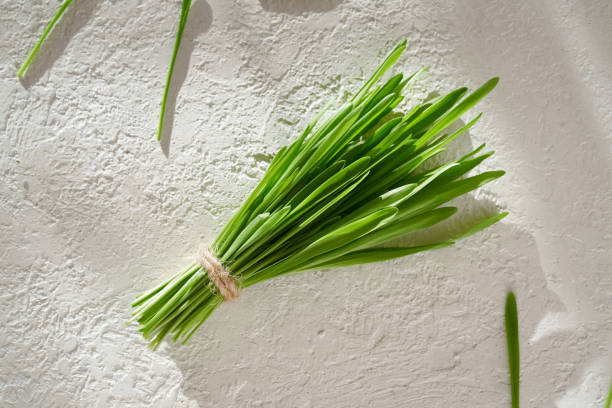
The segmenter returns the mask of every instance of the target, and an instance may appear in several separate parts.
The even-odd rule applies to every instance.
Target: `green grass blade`
[[[608,396],[606,402],[604,406],[604,408],[610,408],[612,403],[612,383],[611,383]]]
[[[355,153],[355,157],[361,156],[367,154],[370,150],[374,148],[384,141],[386,138],[395,128],[402,120],[401,116],[387,121],[383,124],[368,138],[361,144],[360,148]]]
[[[393,217],[397,213],[397,209],[393,207],[384,208],[355,221],[351,222],[325,234],[291,258],[292,265],[296,267],[305,261],[320,253],[329,252],[350,242],[357,239],[373,230]]]
[[[289,205],[296,206],[307,198],[310,194],[336,174],[344,168],[345,162],[343,161],[337,161],[328,167],[321,169],[318,175],[305,185],[293,194],[293,195],[289,201]]]
[[[266,237],[264,243],[268,248],[257,251],[258,247],[250,248],[241,255],[231,267],[234,272],[241,273],[248,269],[251,275],[263,267],[268,266],[284,257],[283,252],[278,249],[284,246],[285,248],[293,242],[301,242],[305,245],[309,242],[304,235],[313,236],[325,227],[331,225],[341,217],[337,216],[329,216],[330,212],[334,210],[361,182],[368,175],[366,173],[355,179],[338,194],[333,195],[331,199],[322,206],[304,212],[300,219],[287,220],[286,224],[293,227],[286,229],[280,229],[276,235]],[[266,257],[267,261],[259,262]],[[297,221],[297,226],[292,222]],[[273,242],[270,238],[274,238]]]
[[[514,293],[510,291],[507,295],[505,309],[505,321],[508,353],[511,393],[511,404],[512,408],[519,408],[519,393],[520,371],[519,333],[518,322],[518,316],[516,299]]]
[[[386,96],[392,93],[397,93],[396,89],[397,89],[400,84],[402,80],[403,76],[402,74],[397,74],[386,82],[374,96],[365,109],[366,111],[371,109],[373,107],[382,99]]]
[[[297,179],[300,169],[296,167],[295,169],[281,178],[273,188],[266,192],[266,193],[258,207],[252,211],[249,218],[251,218],[262,212],[273,212],[277,206],[282,206],[283,200],[286,195],[294,184]]]
[[[417,142],[417,146],[420,146],[424,144],[432,137],[443,130],[457,119],[464,113],[472,107],[494,89],[500,79],[496,77],[488,81],[475,91],[466,97],[452,110],[432,126]]]
[[[467,173],[473,169],[493,154],[494,152],[491,151],[479,156],[472,159],[465,159],[462,161],[457,161],[455,166],[452,167],[443,172],[432,184],[432,187],[451,182],[459,178]],[[429,171],[425,176],[430,173]]]
[[[494,224],[504,218],[510,213],[504,212],[487,218],[479,222],[475,225],[459,235],[455,237],[455,240],[463,239],[480,231]]]
[[[400,146],[398,150],[401,149],[406,152],[411,153],[411,157],[403,157],[402,151],[398,151],[399,155],[392,160],[385,158],[380,160],[384,165],[380,167],[376,173],[381,175],[382,180],[376,180],[373,178],[369,182],[368,187],[373,188],[377,186],[384,188],[393,188],[399,184],[405,184],[409,182],[408,177],[424,163],[431,158],[444,151],[444,147],[434,147],[414,154],[414,145],[409,146]],[[444,166],[450,165],[454,163],[450,163]]]
[[[405,123],[400,123],[392,129],[385,138],[378,143],[374,148],[372,148],[369,154],[375,160],[387,155],[391,151],[397,147],[398,142],[403,141],[409,133],[409,125]]]
[[[364,249],[385,243],[392,240],[406,235],[412,232],[430,227],[439,223],[445,220],[453,215],[457,212],[457,208],[453,207],[442,207],[424,213],[412,218],[390,223],[380,228],[373,231],[359,239],[356,243],[355,249]]]
[[[259,247],[260,246],[271,238],[280,230],[279,225],[291,211],[291,206],[286,206],[273,213],[260,227],[251,234],[243,245],[240,253],[244,251],[256,242]]]
[[[483,150],[486,145],[487,144],[483,143],[480,145],[475,149],[467,154],[463,156],[459,159],[456,161],[463,161],[469,159],[469,158],[474,156],[478,153]]]
[[[270,215],[267,211],[266,213],[262,213],[255,217],[238,235],[231,245],[223,255],[220,259],[223,262],[227,262],[238,249],[242,247],[245,242],[249,239],[266,220]]]
[[[375,248],[352,252],[330,261],[308,267],[309,270],[314,269],[324,269],[348,266],[385,261],[406,256],[420,252],[425,251],[442,248],[452,245],[454,241],[447,241],[445,242],[436,243],[421,246],[397,248]]]
[[[347,115],[353,111],[354,105],[350,103],[346,103],[339,108],[330,118],[315,131],[311,138],[306,141],[306,148],[312,148],[318,145],[322,139],[330,133],[339,123],[345,119]]]
[[[406,39],[403,39],[398,43],[370,78],[355,95],[352,100],[354,102],[360,103],[371,88],[390,67],[393,66],[405,49],[406,47]]]
[[[301,271],[300,266],[307,264],[314,258],[324,253],[330,252],[352,241],[357,239],[393,218],[397,212],[396,208],[391,207],[382,209],[363,218],[341,226],[335,229],[333,225],[325,229],[310,239],[311,243],[300,249],[291,252],[289,256],[276,264],[259,272],[251,281],[258,282],[276,276],[287,273]]]
[[[459,196],[467,193],[502,176],[506,172],[500,171],[490,171],[475,176],[434,187],[425,189],[411,199],[399,205],[401,219],[412,216],[428,209],[434,208]]]
[[[180,19],[171,60],[167,76],[161,104],[161,110],[158,128],[157,141],[161,140],[162,133],[165,114],[165,110],[167,98],[170,86],[176,59],[182,38],[191,4],[191,0],[182,0],[182,5]]]
[[[327,215],[341,204],[345,199],[361,182],[368,174],[364,174],[359,178],[354,181],[339,194],[335,195],[330,201],[320,208],[313,210],[303,216],[304,220],[279,237],[269,244],[266,250],[260,252],[256,255],[251,250],[244,254],[242,259],[238,260],[232,267],[238,266],[237,272],[241,272],[257,265],[262,269],[271,265],[287,256],[321,236],[321,231],[325,231],[331,226],[340,221],[343,217],[337,216],[330,217]],[[295,245],[284,245],[288,242],[294,242],[303,243],[296,249]],[[259,269],[255,269],[249,275],[255,274]],[[267,261],[259,262],[266,257]]]
[[[418,186],[415,184],[407,184],[387,192],[370,201],[366,204],[361,206],[343,218],[343,222],[350,222],[363,217],[368,214],[385,207],[394,206],[410,195],[414,194],[414,189]]]
[[[361,109],[357,107],[357,108],[351,106],[350,112],[327,134],[321,140],[321,142],[307,160],[302,169],[298,178],[300,179],[309,174],[313,169],[323,165],[322,159],[327,156],[331,149],[335,146],[358,119],[361,113]]]
[[[430,127],[438,119],[452,108],[466,92],[468,88],[462,87],[451,92],[441,98],[431,106],[424,111],[410,123],[410,129],[412,133],[416,134]],[[431,132],[432,136],[439,132]]]
[[[334,153],[337,151],[347,143],[357,138],[373,126],[388,112],[388,108],[396,102],[397,94],[389,94],[383,98],[375,105],[370,109],[365,108],[361,111],[363,114],[361,118],[349,129],[346,136],[340,140],[340,146],[335,149]]]
[[[299,214],[303,210],[318,202],[340,188],[361,175],[366,170],[370,160],[369,157],[365,156],[339,171],[319,186],[302,201],[293,211],[295,214]]]
[[[45,40],[55,25],[72,1],[73,0],[65,0],[56,14],[52,20],[50,21],[42,35],[29,54],[16,75],[21,78],[37,54],[42,44]]]
[[[417,230],[426,228],[442,221],[456,213],[457,209],[453,207],[443,207],[421,215],[412,219],[395,222],[389,222],[351,242],[332,251],[316,257],[299,269],[311,269],[313,265],[320,265],[337,259],[346,254],[374,247]]]

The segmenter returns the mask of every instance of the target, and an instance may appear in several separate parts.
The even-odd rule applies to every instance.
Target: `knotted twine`
[[[207,272],[209,278],[214,284],[225,301],[230,301],[240,296],[240,291],[234,279],[207,246],[201,246],[198,252],[197,261]]]

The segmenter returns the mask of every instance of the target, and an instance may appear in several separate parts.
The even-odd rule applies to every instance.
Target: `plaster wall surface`
[[[169,98],[166,137],[161,146],[155,139],[159,104],[180,11],[180,1],[108,0],[74,1],[21,83],[14,73],[61,3],[57,0],[0,1],[0,349],[0,405],[4,407],[498,407],[510,405],[503,320],[504,296],[510,287],[517,294],[520,319],[523,407],[602,407],[612,376],[612,3],[608,0],[544,1],[384,1],[194,1]],[[473,88],[493,76],[501,76],[499,87],[476,108],[486,113],[477,126],[450,148],[456,157],[483,142],[498,152],[482,168],[507,170],[507,176],[462,200],[457,222],[501,208],[511,212],[504,221],[449,248],[379,264],[286,276],[248,289],[238,301],[222,305],[185,347],[167,342],[156,352],[150,351],[134,326],[125,326],[133,297],[191,263],[199,242],[210,242],[262,175],[274,153],[293,138],[331,97],[353,93],[399,38],[407,37],[409,47],[395,70],[409,73],[428,65],[431,70],[411,87],[405,104],[464,85]]]

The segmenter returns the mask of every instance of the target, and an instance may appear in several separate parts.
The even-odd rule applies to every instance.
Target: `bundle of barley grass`
[[[167,334],[185,343],[223,301],[236,297],[239,290],[284,274],[382,261],[450,245],[457,239],[489,226],[507,214],[499,214],[479,222],[459,234],[442,241],[409,247],[389,247],[389,241],[436,224],[455,214],[457,208],[441,205],[504,175],[504,171],[490,171],[466,178],[462,177],[493,153],[481,154],[482,146],[460,159],[433,167],[425,163],[443,151],[448,143],[473,125],[480,115],[457,131],[447,134],[444,130],[494,88],[499,79],[493,78],[466,97],[467,88],[460,88],[435,100],[420,104],[403,116],[389,115],[402,100],[402,91],[414,76],[396,75],[381,85],[376,85],[380,78],[396,61],[405,48],[405,41],[398,44],[363,87],[345,105],[318,126],[322,113],[312,122],[294,143],[281,149],[272,161],[262,180],[218,236],[209,250],[204,250],[196,263],[135,301],[133,319],[139,323],[141,331],[155,349]]]

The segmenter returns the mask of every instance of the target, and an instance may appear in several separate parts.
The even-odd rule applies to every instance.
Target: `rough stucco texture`
[[[23,82],[14,73],[60,4],[59,0],[0,1],[0,312],[0,405],[4,407],[501,407],[510,404],[503,321],[505,290],[514,288],[519,302],[523,407],[602,407],[612,376],[612,76],[612,4],[608,1],[362,1],[194,1],[170,96],[166,139],[161,145],[155,141],[158,108],[180,10],[180,1],[108,0],[75,1],[50,37]],[[192,259],[199,241],[211,241],[264,172],[272,155],[292,138],[332,96],[353,92],[395,42],[405,35],[409,46],[397,69],[407,73],[429,64],[431,71],[412,87],[405,107],[415,100],[464,85],[473,87],[498,74],[501,85],[478,108],[486,113],[482,121],[451,149],[456,156],[483,142],[498,152],[483,167],[508,169],[508,175],[462,201],[459,221],[496,209],[508,209],[512,214],[501,223],[450,248],[382,264],[294,275],[249,288],[238,302],[222,305],[185,347],[166,342],[156,353],[149,350],[134,326],[125,326],[131,300],[140,292],[176,272]]]

